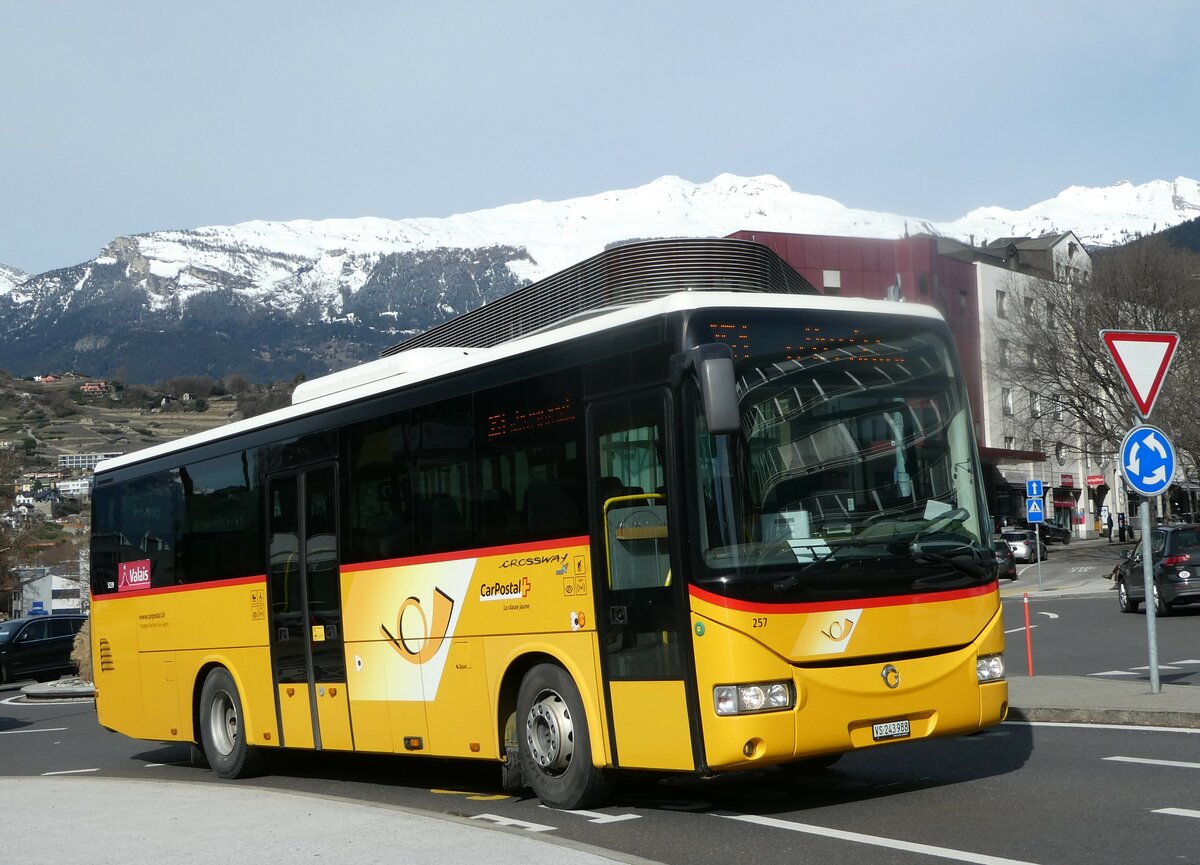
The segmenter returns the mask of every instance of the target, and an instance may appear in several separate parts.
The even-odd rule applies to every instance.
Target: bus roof
[[[95,469],[97,474],[142,462],[368,398],[591,335],[671,313],[709,308],[723,308],[843,311],[944,320],[932,306],[855,298],[738,292],[681,290],[662,297],[592,316],[486,348],[426,348],[389,355],[299,386],[290,406],[100,462]]]

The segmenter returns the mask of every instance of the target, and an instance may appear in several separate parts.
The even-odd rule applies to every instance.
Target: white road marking
[[[1178,669],[1175,667],[1161,664],[1157,666],[1159,670],[1163,670],[1172,671]],[[1133,670],[1138,670],[1147,671],[1151,668],[1147,665],[1145,666],[1141,666],[1130,668]]]
[[[28,729],[6,730],[0,731],[0,734],[38,733],[66,731],[70,728],[61,727],[59,728],[48,728]]]
[[[1200,769],[1200,763],[1192,762],[1178,761],[1144,758],[1117,756],[1102,758],[1107,761],[1121,762],[1150,765],[1184,768]]]
[[[1022,632],[1026,630],[1024,627],[1018,627],[1020,628],[1010,629],[1005,631],[1005,634],[1009,634]],[[1037,625],[1031,625],[1029,630],[1035,629],[1039,626]]]
[[[1175,665],[1196,665],[1200,664],[1200,660],[1196,659],[1189,659],[1187,660],[1183,660],[1172,662],[1171,663]]]
[[[1059,615],[1054,613],[1048,612],[1042,612],[1038,611],[1037,615],[1045,616],[1053,620],[1058,619]]]
[[[96,772],[100,771],[98,767],[96,768],[69,770],[42,773],[42,776],[51,776],[77,774]]]
[[[495,823],[499,825],[517,828],[533,832],[542,832],[555,831],[557,827],[534,823],[500,816],[491,814],[474,815],[471,819],[482,820]]]
[[[1027,861],[976,853],[841,830],[756,815],[747,815],[722,812],[714,812],[715,816],[748,823],[890,849],[916,853],[980,865],[1033,865]]]
[[[1152,813],[1162,814],[1172,816],[1180,816],[1200,819],[1200,811],[1188,809],[1172,808],[1154,809]]]
[[[1137,676],[1137,673],[1127,670],[1109,670],[1111,671],[1106,671],[1089,674],[1091,676]]]
[[[623,814],[609,815],[591,811],[581,810],[551,809],[547,806],[541,804],[539,807],[574,815],[582,816],[588,819],[588,823],[601,824],[620,822],[635,819],[640,819],[641,815],[627,813]]]
[[[1195,734],[1200,734],[1200,728],[1169,727],[1159,726],[1064,722],[1007,720],[1002,723],[1006,725],[1016,725],[1036,727],[1046,727],[1120,731],[1132,731]]]

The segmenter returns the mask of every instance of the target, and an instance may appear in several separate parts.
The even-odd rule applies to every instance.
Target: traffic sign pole
[[[1149,653],[1149,665],[1151,693],[1156,694],[1161,693],[1161,687],[1158,663],[1156,628],[1156,609],[1154,601],[1154,589],[1153,570],[1151,558],[1151,521],[1149,500],[1143,496],[1139,507],[1142,536],[1141,546],[1142,551],[1143,584],[1145,588],[1145,607]]]
[[[1127,484],[1142,496],[1140,507],[1142,566],[1146,613],[1151,693],[1161,693],[1158,663],[1156,628],[1155,589],[1151,551],[1151,525],[1149,497],[1163,494],[1173,479],[1176,465],[1174,449],[1162,431],[1144,424],[1129,431],[1122,443],[1120,451],[1123,475]],[[1179,342],[1179,334],[1174,332],[1101,330],[1100,336],[1109,351],[1139,414],[1145,420],[1151,413]]]
[[[1151,534],[1150,497],[1163,494],[1173,479],[1176,467],[1175,451],[1170,441],[1160,429],[1149,425],[1140,425],[1126,433],[1120,449],[1122,471],[1126,484],[1142,496],[1139,511],[1142,535],[1141,549],[1147,630],[1151,692],[1158,695],[1161,691],[1157,651],[1155,589],[1151,548]]]
[[[1040,529],[1044,519],[1045,510],[1044,495],[1044,485],[1042,480],[1026,480],[1026,523],[1035,525],[1035,545],[1034,554],[1037,562],[1038,572],[1039,592],[1043,590],[1042,567],[1042,542]]]

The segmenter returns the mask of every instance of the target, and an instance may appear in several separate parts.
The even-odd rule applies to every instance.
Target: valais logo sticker
[[[133,591],[151,588],[151,561],[147,559],[132,562],[120,563],[118,567],[118,592]]]

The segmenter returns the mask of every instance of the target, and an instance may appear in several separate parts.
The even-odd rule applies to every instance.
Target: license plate
[[[908,719],[893,721],[874,724],[872,729],[874,741],[880,741],[910,737],[910,721]]]

